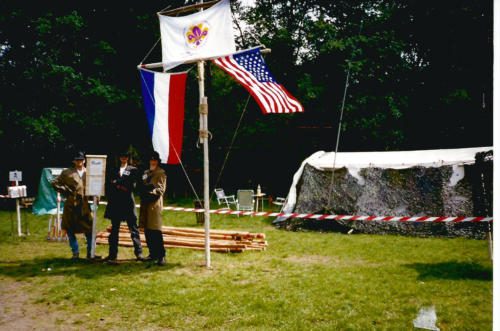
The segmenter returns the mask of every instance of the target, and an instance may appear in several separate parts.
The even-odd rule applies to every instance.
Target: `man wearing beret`
[[[149,168],[143,174],[141,184],[141,197],[139,221],[139,227],[145,230],[146,241],[150,254],[144,261],[156,260],[158,265],[163,266],[166,264],[165,257],[165,251],[162,232],[162,219],[161,215],[163,207],[163,195],[166,190],[166,175],[164,170],[159,167],[159,163],[160,159],[159,154],[155,151],[150,155],[149,162]]]
[[[87,259],[91,259],[92,235],[92,229],[93,219],[89,204],[84,192],[86,179],[85,158],[83,152],[77,152],[73,159],[74,167],[66,169],[51,183],[56,191],[62,194],[67,199],[64,207],[62,219],[62,229],[66,230],[68,235],[69,243],[73,253],[72,258],[79,259],[79,248],[76,236],[77,233],[84,233],[87,241]],[[94,259],[99,259],[102,257],[94,255]]]
[[[134,247],[134,252],[136,256],[137,260],[142,260],[142,247],[137,222],[137,215],[133,193],[138,175],[136,168],[128,164],[129,160],[129,153],[125,151],[119,155],[120,163],[120,168],[111,171],[108,177],[109,179],[107,188],[108,202],[105,212],[104,217],[110,219],[112,224],[111,232],[108,238],[109,246],[109,255],[104,259],[112,264],[116,263],[118,251],[119,232],[121,220],[126,220]]]

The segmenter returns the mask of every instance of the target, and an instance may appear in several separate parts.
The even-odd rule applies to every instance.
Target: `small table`
[[[255,194],[252,196],[256,198],[256,206],[255,211],[258,212],[259,204],[259,198],[261,201],[262,208],[261,206],[261,208],[263,212],[264,203],[263,205],[264,198],[266,195],[266,193],[261,193],[259,194]]]

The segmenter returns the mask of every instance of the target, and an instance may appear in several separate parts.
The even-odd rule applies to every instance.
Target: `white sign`
[[[107,155],[87,155],[87,170],[85,186],[85,191],[87,196],[93,196],[93,208],[92,239],[91,250],[90,254],[91,258],[95,258],[95,253],[97,221],[97,210],[98,206],[97,201],[98,197],[105,195],[104,188],[105,179],[106,163]]]
[[[9,181],[22,181],[22,172],[20,171],[10,171],[9,174]]]
[[[103,193],[101,188],[103,185],[103,178],[101,177],[90,177],[90,175],[88,179],[89,181],[89,190],[87,193],[88,196],[97,196],[104,195],[101,193]]]
[[[106,161],[106,155],[87,155],[87,173],[86,178],[85,191],[87,196],[92,196],[96,197],[105,195],[104,188],[105,179]]]
[[[58,176],[62,173],[63,169],[51,169],[51,174],[54,176]]]
[[[92,176],[102,176],[104,167],[105,159],[99,158],[90,158],[88,167],[89,169],[89,175]]]
[[[12,186],[8,187],[8,194],[10,198],[15,198],[26,197],[27,195],[27,188],[24,184],[23,186]]]

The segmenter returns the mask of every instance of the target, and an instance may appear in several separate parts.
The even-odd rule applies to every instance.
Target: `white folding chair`
[[[272,203],[276,205],[280,206],[280,213],[281,213],[283,209],[287,199],[282,197],[277,197],[276,200],[273,200]]]
[[[226,196],[224,190],[220,188],[219,189],[215,189],[215,192],[217,200],[219,205],[224,204],[226,204],[227,208],[231,210],[230,205],[236,205],[235,195]]]
[[[237,198],[236,202],[237,202],[236,206],[238,211],[248,211],[253,212],[254,210],[254,203],[255,205],[254,196],[254,191],[252,190],[238,190],[237,193]],[[239,213],[238,216],[239,218]]]

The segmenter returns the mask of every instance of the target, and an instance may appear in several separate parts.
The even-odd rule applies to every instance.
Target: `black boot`
[[[151,255],[150,255],[146,257],[141,260],[143,262],[149,262],[154,260]]]
[[[163,258],[158,259],[157,265],[161,266],[165,266],[166,264],[166,262],[165,257],[161,257]]]
[[[105,262],[106,262],[110,264],[117,264],[118,262],[117,263],[117,258],[112,256],[108,256],[102,260]]]

